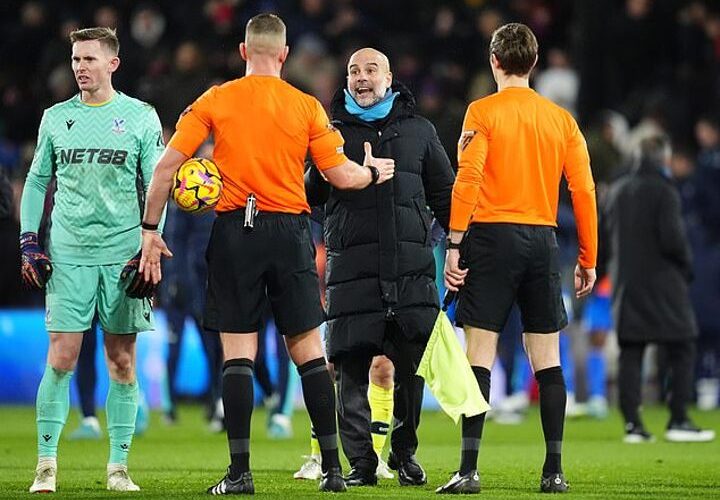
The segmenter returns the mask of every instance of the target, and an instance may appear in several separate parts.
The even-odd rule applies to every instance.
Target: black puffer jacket
[[[414,113],[415,99],[404,86],[396,84],[392,90],[400,92],[388,117],[378,122],[365,122],[346,112],[342,90],[337,93],[332,104],[333,123],[345,138],[345,152],[350,159],[362,163],[364,157],[363,142],[372,143],[374,156],[395,159],[395,176],[391,181],[357,191],[332,189],[312,167],[306,175],[306,191],[311,205],[325,204],[325,240],[327,251],[327,269],[328,356],[331,360],[340,355],[359,351],[382,352],[386,321],[395,321],[406,339],[422,342],[427,340],[438,313],[438,294],[435,284],[435,264],[431,242],[431,227],[433,215],[447,231],[454,174],[447,155],[431,123]]]

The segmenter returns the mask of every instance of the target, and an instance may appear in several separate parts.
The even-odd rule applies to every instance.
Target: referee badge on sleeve
[[[477,132],[478,131],[472,130],[467,130],[462,132],[459,140],[458,144],[460,151],[464,151],[473,139]]]

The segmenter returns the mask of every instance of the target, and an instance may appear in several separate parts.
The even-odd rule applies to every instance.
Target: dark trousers
[[[201,337],[204,350],[207,357],[209,377],[209,383],[207,399],[208,409],[208,414],[212,415],[215,409],[215,405],[218,399],[222,398],[222,381],[223,349],[219,334],[220,333],[202,328],[198,322],[198,329],[202,332]]]
[[[192,317],[198,331],[208,364],[208,389],[206,399],[206,410],[209,419],[213,416],[216,401],[221,398],[223,353],[219,333],[204,329],[199,317]],[[180,356],[186,316],[184,312],[174,307],[168,307],[166,311],[168,320],[168,347],[167,370],[170,405],[169,413],[175,414],[178,396],[176,377]]]
[[[272,408],[268,408],[271,414],[282,413],[284,407],[288,405],[288,398],[295,396],[288,393],[290,376],[290,360],[288,352],[285,347],[283,335],[278,331],[276,326],[271,329],[268,328],[269,322],[273,319],[269,306],[258,334],[258,347],[255,360],[255,377],[263,392],[264,397],[270,397],[274,392],[278,393],[278,403]],[[270,354],[267,343],[269,334],[274,336],[277,371],[276,383],[274,385],[270,374],[268,358]]]
[[[687,417],[687,408],[692,396],[692,387],[695,358],[695,341],[690,341],[662,343],[667,353],[667,359],[669,371],[669,405],[671,412],[671,421],[676,422],[684,421]],[[626,342],[620,341],[619,392],[620,407],[626,423],[640,423],[639,410],[641,402],[642,380],[642,365],[643,357],[647,343],[639,342]]]
[[[343,450],[351,467],[374,471],[379,460],[373,449],[370,426],[371,422],[371,413],[367,395],[369,383],[369,371],[374,354],[358,352],[339,357],[335,362],[338,402],[337,407],[339,432]],[[418,447],[417,430],[419,425],[424,385],[423,378],[414,375],[425,348],[426,342],[417,343],[408,341],[393,324],[388,324],[384,352],[391,360],[395,367],[393,430],[391,436],[391,447],[394,454],[401,458],[413,455]]]
[[[522,345],[522,338],[523,328],[519,307],[515,303],[511,310],[506,323],[499,337],[497,353],[500,362],[507,376],[506,391],[506,395],[511,396],[514,392],[524,390],[524,386],[514,382],[519,381],[525,382],[525,378],[522,373],[518,373],[516,369],[516,359],[519,353],[525,356]],[[520,364],[519,369],[524,372],[525,365]]]
[[[275,392],[267,360],[267,321],[265,320],[258,332],[258,342],[254,370],[255,378],[263,393],[263,397],[268,398]],[[285,351],[281,346],[277,346],[281,348],[277,350],[279,356],[280,350]]]

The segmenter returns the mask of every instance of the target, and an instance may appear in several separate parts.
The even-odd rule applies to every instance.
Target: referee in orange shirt
[[[532,31],[526,25],[511,23],[496,30],[490,43],[490,64],[499,92],[469,104],[458,148],[459,168],[452,195],[449,239],[445,271],[445,283],[449,290],[460,290],[456,312],[458,322],[464,324],[468,357],[483,395],[488,399],[490,390],[490,370],[495,359],[498,337],[515,300],[520,307],[524,330],[524,344],[539,387],[541,420],[546,444],[546,456],[541,478],[541,492],[565,492],[568,488],[560,466],[566,391],[559,356],[559,332],[568,322],[562,299],[558,246],[555,233],[559,185],[562,174],[568,180],[578,230],[579,254],[575,275],[576,296],[582,297],[590,293],[594,284],[597,247],[597,220],[595,196],[586,143],[575,121],[568,112],[535,93],[529,86],[529,75],[537,61],[538,43]],[[437,493],[477,493],[480,489],[477,461],[484,419],[483,415],[463,419],[461,468]]]
[[[300,373],[305,402],[321,448],[323,474],[320,491],[345,492],[338,456],[334,390],[322,351],[318,327],[324,321],[304,187],[304,160],[308,151],[329,182],[339,189],[358,189],[390,179],[394,172],[394,160],[373,158],[368,144],[363,167],[345,158],[342,135],[331,126],[320,102],[283,81],[279,74],[288,54],[285,25],[278,16],[262,13],[248,21],[244,42],[238,47],[246,64],[246,76],[209,89],[184,112],[152,178],[143,224],[143,246],[140,270],[156,284],[160,279],[160,255],[172,256],[156,229],[177,169],[212,132],[215,138],[214,157],[223,178],[223,188],[208,248],[208,290],[204,320],[207,329],[220,331],[224,351],[223,396],[231,462],[225,477],[207,491],[212,494],[255,493],[249,466],[250,419],[253,407],[253,365],[257,350],[257,334],[264,302],[269,299],[278,328],[285,336],[286,346]],[[252,232],[243,226],[246,216],[255,218]],[[258,213],[251,209],[250,194],[256,196]]]

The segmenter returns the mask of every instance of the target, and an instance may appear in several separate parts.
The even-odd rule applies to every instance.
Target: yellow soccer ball
[[[222,180],[217,166],[213,161],[203,158],[191,158],[184,162],[177,171],[174,178],[174,184],[172,190],[172,198],[181,210],[192,213],[202,213],[215,207],[219,200],[222,188]]]

